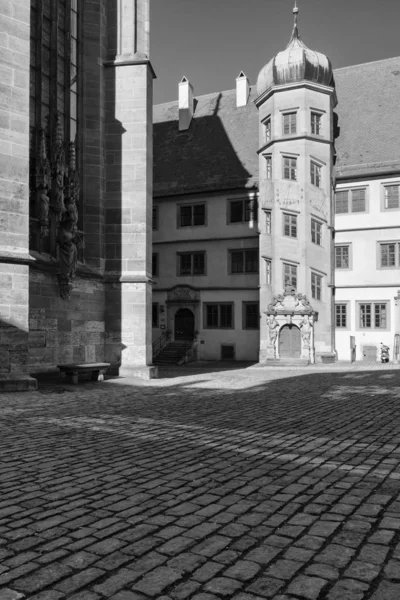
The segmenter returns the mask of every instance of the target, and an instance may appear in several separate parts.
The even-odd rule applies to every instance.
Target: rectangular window
[[[311,238],[312,242],[318,245],[322,245],[322,224],[314,219],[311,219]]]
[[[259,306],[258,302],[243,302],[243,320],[242,329],[259,329]]]
[[[266,219],[266,234],[271,234],[272,228],[272,213],[270,210],[266,210],[268,211],[265,211]]]
[[[335,322],[337,328],[346,328],[347,326],[347,304],[336,304],[335,307],[335,313],[336,317]]]
[[[185,205],[179,206],[179,227],[200,226],[205,225],[205,204],[196,204],[194,205]]]
[[[293,286],[296,290],[297,286],[297,266],[286,263],[284,263],[284,287],[289,286]]]
[[[366,198],[365,189],[351,190],[351,213],[361,212],[365,212],[366,208]]]
[[[296,181],[297,179],[297,158],[285,157],[283,159],[283,178]]]
[[[362,189],[342,190],[336,192],[335,197],[335,214],[353,213],[366,212],[366,188],[360,188]]]
[[[311,292],[312,298],[316,299],[317,300],[321,300],[322,277],[322,276],[319,275],[315,273],[311,273]]]
[[[269,142],[270,141],[272,136],[271,123],[271,118],[269,117],[264,121],[265,133],[265,142]]]
[[[320,135],[321,133],[321,114],[315,113],[316,112],[311,112],[311,133],[315,135]]]
[[[360,317],[360,329],[386,329],[388,325],[388,307],[387,303],[379,302],[374,302],[370,303],[359,303]]]
[[[389,243],[384,243],[380,244],[380,266],[384,268],[385,267],[394,267],[399,266],[399,260],[400,244],[393,242]]]
[[[269,259],[265,259],[266,269],[266,282],[267,284],[271,284],[272,280],[272,261]]]
[[[265,157],[266,163],[266,176],[267,180],[272,180],[272,157],[273,156],[269,155]]]
[[[287,135],[296,134],[297,126],[297,114],[296,112],[293,112],[289,113],[283,114],[283,135]]]
[[[152,230],[157,230],[158,228],[158,206],[153,206],[152,213]]]
[[[154,328],[158,328],[159,324],[159,307],[158,303],[152,303],[152,327]]]
[[[250,199],[243,199],[239,200],[233,200],[229,201],[229,223],[241,223],[250,221]]]
[[[349,192],[347,191],[338,191],[335,195],[335,213],[337,214],[341,214],[348,213],[349,211],[349,207],[348,198]]]
[[[200,252],[196,252],[184,253],[178,254],[178,265],[179,275],[183,276],[194,275],[205,275],[205,251]]]
[[[158,253],[153,253],[152,256],[152,275],[154,276],[158,276],[158,266],[159,268],[158,261]]]
[[[250,249],[248,250],[235,250],[229,251],[230,255],[230,273],[234,274],[243,273],[258,273],[258,249]]]
[[[297,238],[297,217],[296,215],[284,214],[284,223],[283,234],[288,237]]]
[[[343,246],[336,246],[335,249],[335,268],[340,269],[348,269],[350,265],[349,260],[349,245],[345,245]]]
[[[205,326],[206,328],[225,329],[229,329],[233,328],[233,303],[223,303],[219,304],[204,304]]]
[[[311,183],[317,187],[321,187],[321,166],[316,163],[312,161],[311,160],[310,167],[310,173]]]
[[[384,190],[385,196],[385,209],[396,209],[400,208],[400,185],[391,185],[389,186],[385,186],[385,192]]]

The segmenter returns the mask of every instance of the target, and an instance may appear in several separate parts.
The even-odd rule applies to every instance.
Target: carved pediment
[[[313,309],[306,295],[299,293],[291,286],[286,286],[282,294],[279,294],[273,297],[271,303],[268,305],[266,313],[271,315],[282,314],[305,314],[310,315],[314,313]]]
[[[168,291],[168,301],[173,302],[199,302],[199,295],[198,291],[197,291],[192,288],[188,286],[176,286]]]

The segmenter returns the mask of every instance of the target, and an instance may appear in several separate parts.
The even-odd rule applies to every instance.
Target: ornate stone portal
[[[281,358],[280,354],[279,339],[279,334],[282,328],[286,325],[296,326],[300,329],[301,335],[301,353],[300,358],[309,360],[312,364],[315,362],[314,339],[314,321],[315,313],[309,301],[305,295],[296,292],[295,288],[286,285],[284,293],[274,296],[266,311],[269,334],[269,342],[267,350],[267,359],[277,359]]]

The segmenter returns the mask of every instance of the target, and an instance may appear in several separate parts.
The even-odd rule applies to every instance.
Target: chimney
[[[239,75],[236,79],[236,104],[237,108],[241,107],[246,106],[248,101],[250,88],[249,81],[244,72],[242,70]]]
[[[194,108],[193,87],[185,76],[184,76],[179,84],[179,131],[184,131],[189,129],[192,118],[194,112]]]

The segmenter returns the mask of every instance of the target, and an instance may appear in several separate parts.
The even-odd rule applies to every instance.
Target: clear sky
[[[157,75],[154,87],[154,103],[160,103],[176,100],[179,82],[184,74],[193,85],[195,96],[234,88],[236,78],[241,70],[245,72],[251,83],[255,83],[259,70],[278,52],[284,48],[289,40],[293,22],[293,0],[150,0],[151,10],[151,61]],[[298,0],[299,12],[299,33],[306,45],[327,55],[335,68],[392,57],[400,55],[400,0]]]

